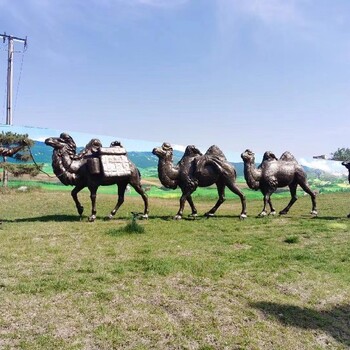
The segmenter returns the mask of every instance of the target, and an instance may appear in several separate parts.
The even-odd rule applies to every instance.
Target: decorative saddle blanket
[[[106,177],[127,176],[131,174],[130,164],[128,159],[126,155],[126,150],[121,146],[115,146],[111,147],[100,147],[96,155],[96,157],[90,158],[88,163],[90,172],[94,174],[98,174],[102,171]]]

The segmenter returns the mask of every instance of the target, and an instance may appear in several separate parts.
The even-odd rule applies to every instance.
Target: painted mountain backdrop
[[[158,158],[151,153],[153,152],[141,151],[132,151],[128,153],[129,159],[140,169],[156,168],[158,163]],[[52,158],[52,148],[48,146],[43,142],[39,141],[36,141],[34,147],[32,148],[32,152],[37,163],[42,163],[51,164]],[[304,168],[309,175],[318,177],[325,172],[321,170],[308,167],[304,165]],[[243,176],[243,170],[244,166],[242,162],[231,162],[234,166],[237,172],[237,176]],[[174,150],[174,165],[180,160],[183,155],[183,152]],[[77,154],[84,148],[82,147],[77,147]]]
[[[150,151],[155,147],[160,146],[162,142],[154,142],[143,140],[137,140],[114,136],[94,135],[73,131],[69,133],[73,138],[78,146],[83,146],[93,138],[99,138],[103,145],[108,145],[113,141],[117,140],[121,142],[128,152],[129,159],[134,162],[139,169],[153,169],[142,173],[155,175],[158,159]],[[51,164],[52,148],[45,145],[43,141],[48,137],[53,136],[59,136],[62,131],[67,132],[67,130],[58,130],[36,127],[26,126],[0,125],[0,132],[11,132],[21,134],[26,134],[32,139],[36,141],[33,151],[36,162],[40,163]],[[333,177],[340,179],[347,178],[348,172],[339,162],[329,161],[322,159],[298,158],[299,163],[303,165],[309,176],[319,178],[323,177],[328,179]],[[238,176],[243,176],[243,164],[241,160],[239,151],[227,151],[223,149],[223,152],[236,168]],[[174,163],[177,163],[182,157],[185,147],[182,145],[172,145],[174,149]],[[256,154],[256,161],[260,162],[263,154]],[[79,147],[78,151],[83,148]],[[206,151],[201,149],[203,153]]]

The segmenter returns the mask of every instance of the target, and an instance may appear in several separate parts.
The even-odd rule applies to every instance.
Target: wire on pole
[[[9,35],[8,36],[5,31],[4,34],[0,34],[3,39],[3,44],[7,39],[8,43],[8,63],[7,86],[7,97],[6,120],[6,125],[12,125],[12,105],[13,75],[13,63],[14,45],[14,41],[19,41],[24,43],[24,53],[27,47],[27,38],[21,38]],[[22,58],[22,63],[23,65],[23,56]],[[17,94],[18,92],[18,86],[17,88]],[[21,67],[22,70],[22,65]],[[17,100],[17,95],[16,98]]]

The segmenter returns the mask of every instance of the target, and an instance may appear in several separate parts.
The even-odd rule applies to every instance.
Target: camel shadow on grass
[[[77,215],[58,214],[54,215],[47,215],[32,217],[22,218],[18,218],[9,220],[5,219],[2,219],[2,222],[6,223],[7,222],[11,223],[30,222],[52,222],[50,221],[59,222],[75,222],[80,221],[78,216]]]
[[[350,305],[348,304],[340,305],[328,310],[317,310],[309,308],[302,308],[294,305],[282,304],[271,302],[257,302],[249,304],[253,307],[261,310],[265,314],[270,315],[282,324],[289,326],[312,330],[320,330],[327,333],[331,336],[338,342],[343,344],[347,347],[350,347]]]
[[[7,223],[32,222],[75,222],[88,223],[89,221],[87,216],[80,219],[80,217],[76,215],[58,214],[54,214],[56,215],[47,215],[32,217],[23,218],[9,219],[2,219],[1,221],[4,223],[9,222]],[[96,217],[97,221],[104,221],[125,220],[129,220],[130,216],[126,215],[128,216],[120,216],[117,218],[110,219],[105,217]]]

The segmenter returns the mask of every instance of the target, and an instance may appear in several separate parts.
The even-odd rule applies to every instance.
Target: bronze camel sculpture
[[[305,171],[290,152],[284,152],[279,160],[272,152],[265,152],[261,165],[257,168],[255,165],[255,156],[253,152],[249,150],[247,150],[240,155],[244,162],[244,175],[248,186],[252,189],[261,191],[263,195],[264,206],[259,216],[266,216],[267,214],[266,208],[268,203],[271,211],[270,214],[273,215],[276,213],[271,201],[271,195],[275,192],[277,188],[288,186],[291,194],[291,200],[285,208],[278,213],[282,215],[286,214],[297,199],[296,192],[298,184],[303,190],[310,195],[312,202],[312,209],[311,214],[315,216],[317,215],[316,203],[316,195],[310,188],[307,182]]]
[[[142,198],[144,203],[143,219],[148,217],[148,198],[145,192],[141,186],[141,179],[140,172],[130,160],[127,160],[130,170],[129,174],[122,176],[106,176],[105,172],[94,173],[89,165],[89,160],[98,160],[95,155],[98,150],[102,146],[99,140],[95,139],[91,140],[83,151],[77,155],[76,152],[76,144],[70,135],[63,133],[58,137],[50,137],[45,140],[46,145],[53,147],[52,166],[55,174],[64,185],[71,185],[75,186],[71,193],[81,219],[84,209],[78,199],[78,194],[83,188],[88,187],[90,194],[92,210],[88,220],[92,223],[96,218],[96,198],[98,187],[116,184],[118,187],[118,200],[114,208],[106,218],[111,219],[123,203],[126,189],[129,183]]]
[[[348,169],[349,173],[348,176],[348,180],[350,184],[350,161],[343,161],[342,164],[344,166]],[[350,214],[349,213],[347,217],[350,218]]]
[[[226,186],[234,193],[240,197],[242,208],[240,216],[242,219],[246,217],[246,204],[245,197],[235,183],[236,177],[236,172],[233,166],[228,162],[220,149],[216,146],[211,146],[204,155],[194,146],[187,146],[184,155],[177,165],[173,165],[173,149],[169,143],[163,143],[162,147],[154,148],[152,153],[159,158],[158,165],[158,175],[161,182],[165,187],[174,189],[179,186],[182,192],[179,210],[173,219],[182,219],[185,204],[186,200],[190,206],[192,211],[191,215],[196,217],[197,211],[192,199],[191,194],[195,191],[197,187],[207,187],[216,184],[219,198],[215,206],[206,213],[205,216],[213,216],[216,211],[225,199],[224,195]]]

